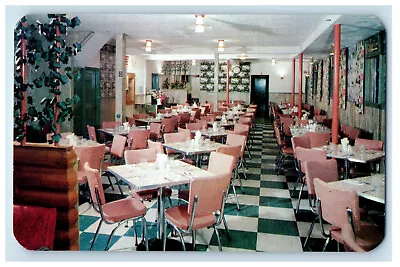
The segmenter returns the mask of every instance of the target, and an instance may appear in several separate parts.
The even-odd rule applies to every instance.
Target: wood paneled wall
[[[115,98],[101,98],[100,101],[100,125],[105,121],[115,121]]]

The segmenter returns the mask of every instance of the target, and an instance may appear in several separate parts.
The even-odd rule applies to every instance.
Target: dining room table
[[[373,174],[373,175],[356,178],[336,181],[328,183],[339,189],[355,190],[359,196],[385,205],[385,174]]]
[[[330,143],[329,145],[311,148],[318,150],[323,150],[327,153],[327,157],[332,158],[340,159],[344,160],[344,177],[346,180],[349,176],[349,166],[350,162],[359,163],[367,163],[379,161],[383,160],[385,157],[385,151],[370,150],[362,149],[357,149],[353,146],[346,146],[339,144]]]
[[[304,126],[294,125],[289,126],[290,132],[293,137],[303,136],[306,135],[307,132],[327,132],[331,133],[333,131],[327,127],[321,124],[313,123],[309,124]]]
[[[188,184],[195,178],[202,178],[213,177],[212,173],[200,168],[181,161],[169,158],[167,161],[163,162],[161,160],[153,162],[141,162],[137,164],[130,164],[108,167],[109,172],[128,184],[130,190],[138,190],[156,189],[158,190],[157,199],[157,238],[149,239],[149,249],[152,250],[161,251],[162,247],[163,233],[165,220],[164,215],[164,207],[163,188],[168,187]],[[174,243],[175,240],[167,239],[167,250],[168,248],[168,244]],[[180,241],[176,244],[171,246],[180,248]],[[138,246],[137,250],[142,250],[144,246]]]
[[[217,150],[220,146],[224,146],[226,145],[208,139],[200,140],[190,139],[183,142],[163,143],[164,148],[167,148],[173,150],[186,156],[195,156],[195,162],[196,166],[201,167],[201,156],[205,154],[209,154]]]

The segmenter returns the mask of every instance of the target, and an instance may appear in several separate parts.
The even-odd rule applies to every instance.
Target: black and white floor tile
[[[241,209],[237,210],[234,198],[230,197],[227,201],[225,208],[226,219],[230,230],[231,240],[224,234],[223,225],[219,226],[222,245],[224,251],[242,252],[288,252],[321,251],[325,240],[321,234],[320,228],[317,224],[307,245],[304,249],[303,244],[314,215],[309,209],[306,194],[303,194],[299,212],[295,214],[298,192],[291,199],[289,190],[293,188],[296,177],[275,174],[275,158],[279,154],[270,121],[257,120],[253,144],[250,150],[252,158],[246,157],[247,169],[247,180],[243,179],[243,193],[239,187],[236,188]],[[99,222],[99,214],[87,203],[82,203],[79,208],[80,250],[88,250]],[[116,232],[111,242],[110,251],[136,251],[134,232],[131,224],[127,227],[123,224]],[[196,251],[218,251],[217,237],[212,228],[197,231]],[[145,202],[148,209],[146,217],[148,224],[148,238],[156,237],[156,215],[157,211],[156,202]],[[103,225],[94,246],[94,250],[103,250],[113,226]],[[108,182],[104,176],[104,185],[106,197],[108,201],[120,198],[118,187],[114,186],[114,190],[109,187]],[[327,250],[334,252],[337,248],[335,242],[331,242]],[[138,241],[141,241],[140,231],[141,225],[137,223],[136,228],[139,234]],[[185,236],[185,242],[191,243],[191,236]],[[176,204],[176,190],[174,190],[173,204]],[[128,192],[127,186],[122,185],[124,192]],[[287,162],[287,167],[291,167],[294,162]]]

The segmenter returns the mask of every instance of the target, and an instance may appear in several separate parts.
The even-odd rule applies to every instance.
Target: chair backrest
[[[191,139],[192,136],[191,131],[190,129],[186,129],[184,128],[178,127],[178,133],[183,132],[186,134],[186,139]]]
[[[236,157],[235,156],[217,152],[211,152],[210,154],[208,166],[208,171],[214,174],[229,173],[232,175],[232,170],[235,168],[236,164]]]
[[[203,126],[203,124],[201,123],[197,123],[198,122],[194,123],[187,123],[186,125],[186,129],[193,130],[201,130]]]
[[[274,125],[275,136],[277,141],[278,146],[281,148],[283,147],[283,143],[281,135],[281,133],[278,126],[276,125]]]
[[[324,120],[329,118],[325,115],[316,115],[315,114],[314,119],[317,123],[323,123]]]
[[[350,252],[366,252],[366,250],[365,250],[356,243],[356,237],[353,229],[350,223],[347,223],[346,225],[345,223],[341,229],[341,235],[342,237],[345,250],[345,251]]]
[[[182,114],[181,112],[181,117],[180,124],[183,125],[181,124],[186,125],[190,120],[190,113],[188,112],[183,112]]]
[[[209,122],[214,121],[216,116],[214,114],[210,114],[206,116],[204,116],[203,115],[202,120],[206,120],[204,121]]]
[[[104,121],[106,122],[102,122],[102,128],[105,129],[109,128],[113,128],[113,129],[122,124],[120,121]]]
[[[244,116],[240,116],[239,119],[239,123],[249,125],[249,127],[252,123],[252,118],[251,118]]]
[[[354,143],[355,139],[359,138],[361,133],[360,129],[347,125],[343,125],[345,124],[341,125],[341,134],[348,138],[352,141],[353,141]]]
[[[98,205],[102,205],[106,203],[101,179],[99,170],[94,169],[90,167],[89,163],[86,162],[84,165],[84,170],[85,168],[88,184],[89,184],[89,188],[93,203]],[[98,189],[101,203],[98,203],[95,191],[96,186]]]
[[[128,117],[126,118],[128,123],[129,123],[130,126],[135,125],[136,125],[136,119],[133,117]]]
[[[196,195],[198,200],[195,213],[195,217],[210,214],[217,211],[222,209],[224,194],[228,189],[231,177],[229,173],[223,174],[218,174],[213,177],[201,178],[195,178],[191,181],[190,185],[189,198],[188,213],[191,214],[193,207],[193,202]]]
[[[300,147],[295,147],[297,159],[298,160],[300,161],[301,171],[305,172],[305,163],[308,161],[326,161],[327,157],[327,155],[325,151],[323,150],[317,150]]]
[[[147,149],[127,150],[124,153],[125,163],[128,164],[136,164],[140,163],[144,161],[149,162],[155,162],[157,157],[157,152],[155,148],[147,148]]]
[[[235,124],[234,125],[234,132],[241,132],[246,131],[248,134],[250,130],[250,126],[246,124],[237,123]]]
[[[233,156],[234,157],[233,168],[233,170],[236,166],[238,158],[241,156],[241,152],[242,146],[240,145],[236,145],[238,146],[222,146],[218,147],[216,152],[224,154]],[[210,160],[209,163],[210,165]]]
[[[311,148],[309,137],[306,135],[304,136],[292,137],[291,139],[294,155],[294,156],[297,160],[296,152],[296,148],[298,147],[309,148],[307,149]]]
[[[138,114],[133,114],[133,118],[138,119],[145,119],[149,116],[145,113],[136,113]]]
[[[148,148],[152,148],[156,149],[156,153],[159,154],[165,154],[163,146],[161,142],[156,142],[149,140],[147,142],[148,144]]]
[[[314,161],[316,160],[310,160],[306,161],[304,167],[303,171],[305,171],[308,194],[315,195],[314,183],[314,179],[317,178],[329,183],[329,182],[338,181],[339,179],[337,163],[335,159],[331,159],[327,160],[319,161],[321,160]]]
[[[289,127],[294,124],[294,119],[289,117],[280,116],[280,122],[282,126],[283,131],[285,135],[289,136],[291,135],[290,133],[290,129]]]
[[[105,144],[97,144],[99,145],[90,146],[86,146],[76,147],[75,149],[77,156],[78,160],[79,158],[78,170],[84,170],[84,165],[87,161],[91,167],[92,165],[92,168],[100,170],[101,166],[102,163],[104,159],[105,149]]]
[[[164,118],[163,117],[161,125],[162,124],[164,128],[164,133],[171,133],[175,132],[176,128],[176,119],[172,118]]]
[[[114,135],[113,141],[111,146],[110,153],[115,156],[121,159],[122,159],[127,139],[127,137],[119,135]]]
[[[128,138],[128,145],[129,149],[143,149],[147,147],[147,141],[149,138],[150,134],[150,130],[148,129],[136,129],[129,131]]]
[[[360,227],[360,220],[359,199],[356,191],[352,190],[345,190],[334,186],[318,178],[314,178],[314,184],[316,195],[319,201],[320,209],[321,207],[322,218],[333,226],[335,227],[342,228],[348,221],[348,216],[347,209],[350,209],[352,212],[352,216],[355,232],[359,231]]]
[[[327,145],[329,144],[330,138],[330,133],[328,132],[306,132],[306,136],[308,136],[311,148],[316,147]]]
[[[243,156],[246,143],[246,136],[233,133],[228,133],[227,136],[226,141],[226,145],[231,146],[241,146],[241,155],[239,156]]]
[[[203,119],[200,120],[199,118],[197,121],[196,119],[196,123],[201,124],[202,128],[203,128],[203,127],[207,129],[208,127],[208,121]]]
[[[187,133],[185,132],[179,132],[175,133],[165,133],[164,135],[164,139],[165,143],[166,143],[185,142],[187,139]],[[165,150],[167,155],[168,154],[176,153],[176,151],[166,148]]]
[[[161,125],[162,127],[161,123],[150,123],[150,128],[149,126],[150,133],[156,135],[156,138],[161,138]]]
[[[369,150],[373,150],[382,151],[383,149],[383,145],[384,145],[383,141],[379,140],[373,140],[358,138],[356,138],[354,143],[355,149],[359,149],[362,145],[365,149]]]
[[[217,111],[213,112],[213,114],[214,118],[218,116],[222,116],[222,111]]]

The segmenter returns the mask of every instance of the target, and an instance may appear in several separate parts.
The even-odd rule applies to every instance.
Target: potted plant
[[[75,151],[69,146],[57,146],[60,139],[60,124],[72,118],[72,105],[80,100],[76,96],[62,100],[60,96],[62,92],[61,85],[67,84],[70,80],[80,75],[73,72],[69,62],[70,57],[82,50],[80,44],[76,42],[72,46],[68,46],[64,37],[69,27],[75,28],[81,23],[77,17],[70,19],[64,14],[48,14],[49,23],[38,22],[28,25],[25,16],[20,20],[15,29],[15,61],[14,96],[14,204],[30,205],[46,207],[53,207],[57,209],[57,220],[54,245],[54,250],[74,250],[79,249],[79,244],[77,175],[74,166],[77,161]],[[54,133],[52,137],[54,144],[26,143],[27,126],[37,130],[47,126],[50,132]],[[49,94],[40,101],[41,109],[34,106],[32,95],[26,94],[30,90],[48,90]],[[32,82],[28,82],[27,67],[34,69],[39,75]]]

